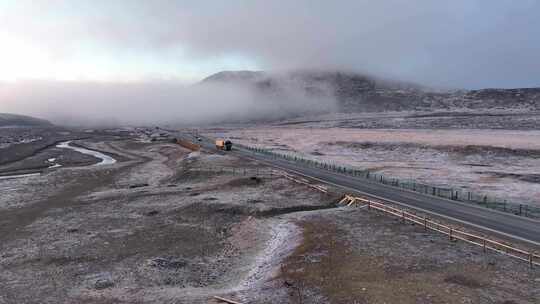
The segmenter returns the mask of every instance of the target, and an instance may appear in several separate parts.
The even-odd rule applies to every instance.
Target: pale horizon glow
[[[258,64],[250,57],[240,55],[239,51],[200,57],[185,53],[183,41],[177,41],[168,47],[160,49],[141,43],[130,44],[130,38],[114,37],[115,22],[124,22],[122,26],[126,26],[142,39],[150,39],[144,31],[144,26],[139,25],[140,12],[123,16],[122,9],[135,3],[119,1],[114,5],[100,0],[91,3],[75,0],[71,1],[59,0],[42,1],[18,0],[0,0],[0,19],[3,25],[0,29],[0,82],[19,82],[28,80],[122,82],[136,82],[162,80],[172,80],[187,84],[196,82],[220,70],[239,69],[259,69]]]
[[[224,70],[262,70],[277,75],[296,70],[336,71],[358,73],[440,89],[463,89],[540,87],[540,0],[460,0],[444,1],[422,0],[325,0],[265,1],[231,0],[224,1],[178,0],[0,0],[0,113],[9,112],[41,117],[57,122],[75,125],[92,124],[107,125],[165,122],[199,123],[277,118],[284,116],[334,111],[338,104],[332,90],[324,84],[317,90],[325,93],[320,99],[310,95],[303,84],[284,81],[276,94],[262,94],[253,88],[229,82],[223,86],[198,83],[201,79]]]
[[[238,0],[225,1],[171,0],[93,0],[0,0],[0,43],[0,82],[11,82],[29,79],[65,81],[138,82],[149,80],[172,80],[190,84],[221,70],[270,70],[319,69],[352,71],[434,86],[451,88],[522,87],[540,86],[540,1],[530,0],[515,1],[461,0],[442,2],[427,0],[387,0],[374,2],[369,0],[343,0],[332,2],[322,0],[274,1],[257,2]]]
[[[85,46],[78,52],[67,58],[58,58],[47,49],[0,30],[0,41],[2,41],[2,47],[0,51],[0,82],[14,82],[32,80],[72,81],[125,82],[133,82],[163,80],[169,81],[173,80],[188,84],[196,82],[220,69],[258,69],[257,65],[244,58],[234,56],[210,58],[200,62],[183,59],[181,53],[176,54],[165,54],[163,58],[159,59],[152,55],[143,53],[139,54],[115,52],[90,46]]]

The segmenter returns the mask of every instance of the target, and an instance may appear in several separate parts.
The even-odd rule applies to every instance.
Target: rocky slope
[[[38,126],[42,127],[47,126],[53,126],[49,121],[28,116],[14,114],[0,113],[0,127],[31,127]]]
[[[343,112],[367,112],[417,110],[459,109],[504,109],[527,110],[540,110],[540,88],[467,90],[445,91],[435,90],[410,83],[386,80],[361,74],[341,72],[299,71],[284,73],[271,73],[260,71],[224,71],[207,77],[201,83],[231,83],[249,86],[265,94],[275,94],[283,93],[285,88],[296,87],[306,92],[307,96],[324,96],[329,95],[337,100],[339,110]]]

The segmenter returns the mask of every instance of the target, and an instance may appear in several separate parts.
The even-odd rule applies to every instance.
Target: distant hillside
[[[301,71],[277,74],[258,71],[223,71],[205,78],[202,83],[220,82],[225,83],[243,84],[257,89],[263,93],[276,95],[276,92],[285,92],[284,88],[294,86],[312,95],[320,95],[331,94],[338,102],[339,110],[345,112],[368,112],[414,110],[451,109],[455,108],[468,109],[495,108],[531,110],[540,110],[540,88],[514,89],[494,89],[447,91],[434,90],[415,84],[404,82],[386,80],[366,75],[342,72]]]
[[[207,82],[252,82],[258,80],[262,80],[268,77],[265,72],[253,71],[222,71],[209,76],[201,81],[204,83]]]
[[[13,126],[53,126],[49,121],[28,116],[14,114],[0,113],[0,127]]]

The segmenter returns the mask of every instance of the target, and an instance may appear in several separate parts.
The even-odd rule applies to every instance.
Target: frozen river
[[[90,155],[95,157],[101,159],[101,162],[98,163],[93,166],[116,164],[117,160],[107,155],[100,152],[80,147],[78,147],[70,145],[71,141],[67,141],[61,143],[56,146],[60,148],[70,149],[80,153]]]
[[[93,165],[94,166],[108,165],[115,164],[117,160],[107,155],[100,152],[80,147],[72,146],[70,145],[71,141],[67,141],[59,144],[55,147],[69,149],[85,154],[93,156],[102,160],[98,163]],[[0,180],[4,180],[33,177],[42,175],[39,172],[37,173],[22,174],[12,175],[0,176]],[[48,167],[49,169],[62,167],[62,165],[56,163],[56,158],[52,158],[47,161],[53,165]]]

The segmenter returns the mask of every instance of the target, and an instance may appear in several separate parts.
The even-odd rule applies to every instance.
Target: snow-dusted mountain
[[[37,126],[53,126],[49,121],[41,119],[28,116],[20,115],[16,114],[0,113],[0,127],[12,126],[16,127]]]
[[[201,83],[227,83],[247,86],[257,90],[262,93],[275,95],[286,94],[286,88],[294,87],[303,91],[307,96],[331,96],[337,100],[339,111],[348,112],[368,112],[411,110],[460,109],[494,109],[521,109],[540,110],[540,88],[463,90],[445,91],[431,89],[415,84],[404,82],[386,80],[362,74],[343,72],[300,71],[283,73],[270,73],[262,71],[223,71],[205,78]]]

